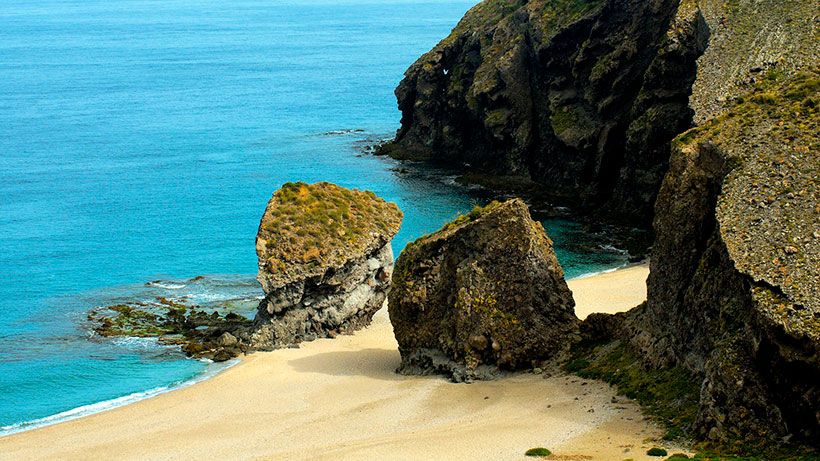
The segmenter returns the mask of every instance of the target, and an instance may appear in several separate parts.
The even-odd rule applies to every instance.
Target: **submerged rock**
[[[182,301],[159,297],[153,302],[137,302],[113,305],[94,309],[89,314],[87,319],[93,323],[94,332],[103,337],[157,337],[160,344],[180,346],[183,352],[190,357],[210,359],[218,362],[225,361],[251,351],[248,345],[240,342],[231,332],[241,335],[248,331],[251,324],[251,320],[232,312],[222,315],[214,310],[208,311],[200,306],[186,304]]]
[[[402,358],[399,372],[407,374],[444,373],[456,381],[489,378],[501,369],[513,370],[532,367],[543,361],[561,356],[579,338],[578,320],[574,314],[574,302],[549,239],[540,223],[532,221],[524,201],[516,199],[503,203],[495,202],[458,219],[439,230],[408,245],[398,259],[389,298],[389,313]]]
[[[386,298],[393,266],[393,256],[390,241],[399,229],[403,215],[396,205],[378,198],[371,192],[345,189],[329,183],[320,182],[315,184],[287,183],[273,195],[261,220],[256,242],[258,261],[258,279],[265,293],[265,299],[260,303],[250,341],[254,348],[267,349],[287,346],[303,341],[352,331],[367,325]]]

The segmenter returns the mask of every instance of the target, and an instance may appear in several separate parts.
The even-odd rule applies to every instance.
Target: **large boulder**
[[[389,296],[389,313],[402,358],[400,372],[407,374],[443,373],[458,381],[491,377],[499,369],[523,369],[563,354],[578,337],[578,320],[574,313],[574,301],[552,247],[541,224],[531,219],[525,202],[516,199],[503,203],[495,202],[458,219],[434,233],[409,244],[399,257],[393,277],[393,288]]]
[[[303,183],[287,183],[273,195],[261,220],[256,242],[258,261],[258,279],[265,293],[257,312],[251,343],[257,349],[270,349],[355,330],[369,324],[373,315],[385,302],[393,266],[393,255],[390,243],[400,226],[403,215],[396,205],[378,198],[371,192],[345,189],[329,183],[322,182],[310,185]]]

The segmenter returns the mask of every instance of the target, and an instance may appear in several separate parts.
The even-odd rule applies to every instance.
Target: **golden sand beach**
[[[517,460],[530,448],[544,446],[555,452],[550,459],[610,461],[652,459],[644,454],[662,431],[643,417],[635,404],[617,395],[608,385],[571,376],[549,376],[528,373],[514,374],[495,381],[456,385],[440,377],[401,376],[394,373],[400,359],[385,308],[380,311],[371,326],[353,335],[305,343],[299,348],[252,354],[237,365],[207,381],[112,410],[79,419],[0,438],[0,460],[61,459],[123,459],[146,460],[196,459],[261,459],[284,460],[319,459],[398,459],[403,460],[460,459]],[[624,311],[645,300],[648,267],[638,266],[568,282],[577,302],[576,312],[582,318],[592,312]]]

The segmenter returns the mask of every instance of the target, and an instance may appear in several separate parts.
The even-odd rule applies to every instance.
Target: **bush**
[[[538,448],[532,448],[526,451],[525,454],[526,456],[537,457],[545,457],[551,455],[551,451],[545,448],[541,447],[536,447]]]

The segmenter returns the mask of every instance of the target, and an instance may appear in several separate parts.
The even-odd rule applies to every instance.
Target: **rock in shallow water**
[[[262,217],[256,245],[259,262],[258,279],[266,294],[253,321],[232,312],[223,316],[216,311],[206,312],[200,307],[162,298],[151,304],[139,302],[115,305],[93,310],[88,316],[98,334],[105,337],[116,336],[158,337],[161,343],[179,345],[188,356],[223,362],[244,353],[293,346],[303,341],[350,332],[368,324],[376,311],[384,305],[392,274],[393,258],[390,242],[401,224],[402,214],[397,206],[376,197],[373,193],[346,189],[327,183],[288,183],[275,193]]]
[[[256,246],[259,263],[258,279],[266,295],[260,304],[250,342],[256,349],[271,349],[321,337],[352,331],[367,325],[386,298],[393,266],[393,257],[390,241],[399,229],[403,215],[396,205],[378,198],[371,192],[345,189],[329,183],[288,183],[275,193],[269,203],[260,223]]]
[[[549,239],[540,223],[533,221],[523,201],[517,199],[502,203],[495,202],[456,220],[435,233],[409,244],[398,259],[389,300],[389,313],[402,357],[400,373],[411,374],[444,373],[456,381],[490,378],[501,369],[519,369],[532,367],[534,363],[562,355],[578,338],[578,320],[574,313],[574,302]]]

